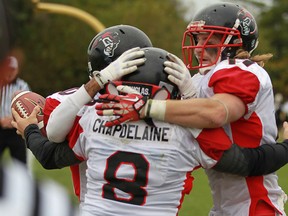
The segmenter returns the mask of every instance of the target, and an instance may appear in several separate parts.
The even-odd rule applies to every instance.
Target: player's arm
[[[221,127],[227,123],[237,120],[245,114],[245,106],[241,99],[234,95],[223,93],[217,94],[210,98],[195,98],[183,100],[159,100],[149,99],[147,102],[143,100],[144,107],[141,109],[135,110],[135,104],[140,101],[130,102],[134,100],[135,94],[130,93],[124,96],[119,96],[115,102],[115,95],[101,95],[99,99],[104,99],[103,103],[96,106],[98,116],[99,115],[104,115],[108,116],[112,115],[119,116],[110,126],[118,124],[127,121],[134,112],[139,117],[128,120],[131,121],[135,121],[141,119],[150,118],[192,128],[214,128]],[[144,97],[138,96],[141,100]],[[132,100],[129,99],[130,96]]]
[[[271,144],[265,144],[260,146],[256,148],[242,148],[235,144],[232,144],[231,148],[225,151],[218,163],[212,168],[218,171],[223,172],[245,176],[252,176],[265,175],[276,171],[286,164],[288,163],[288,138],[283,143]]]
[[[82,85],[77,91],[70,95],[53,110],[50,116],[47,124],[46,129],[47,136],[49,140],[58,143],[63,142],[68,134],[72,127],[78,112],[85,104],[92,100],[92,98],[88,92],[95,91],[95,95],[100,89],[98,83],[92,78],[86,85]]]
[[[61,142],[65,140],[65,138],[71,129],[76,116],[78,112],[86,103],[90,102],[99,91],[110,81],[118,80],[123,76],[127,74],[131,73],[137,70],[137,66],[143,64],[147,60],[143,57],[145,52],[138,47],[126,51],[116,60],[99,72],[100,71],[94,71],[94,77],[74,93],[69,96],[60,104],[59,104],[51,114],[48,122],[46,128],[47,136],[50,141],[57,142]]]
[[[18,113],[12,108],[12,112],[14,119],[11,123],[13,127],[17,130],[17,134],[21,135],[23,139],[25,139],[27,147],[32,151],[36,158],[45,169],[57,169],[68,166],[73,165],[80,162],[74,154],[74,152],[70,148],[67,142],[65,141],[59,144],[51,142],[44,136],[42,134],[38,127],[37,123],[38,121],[36,115],[40,112],[40,107],[36,106],[28,118],[24,118],[20,117]]]
[[[221,93],[223,94],[216,94],[210,98],[200,98],[184,100],[168,100],[163,104],[164,101],[151,100],[150,111],[149,108],[149,100],[145,108],[145,117],[150,117],[154,118],[160,115],[158,113],[163,113],[163,121],[180,125],[185,127],[198,128],[214,128],[221,127],[226,124],[234,121],[238,119],[245,114],[245,108],[244,104],[241,99],[233,95],[229,94]],[[160,104],[162,104],[162,108]]]
[[[221,127],[226,124],[237,120],[242,117],[245,113],[246,108],[243,99],[241,99],[240,95],[250,96],[246,92],[242,92],[237,89],[233,89],[234,85],[239,83],[236,75],[227,77],[227,71],[224,76],[219,73],[213,74],[211,78],[209,78],[209,87],[212,87],[215,94],[212,97],[199,99],[194,99],[178,101],[148,101],[145,110],[144,116],[147,117],[158,118],[160,113],[162,113],[163,121],[180,125],[185,127],[196,128],[214,128]],[[176,82],[181,75],[185,74],[189,74],[189,71],[181,59],[172,54],[168,54],[169,60],[164,62],[165,68],[164,67],[165,72],[169,74],[170,80],[176,84],[180,90],[189,85],[189,79],[182,82]],[[251,84],[255,90],[257,86],[251,81]],[[188,91],[193,92],[193,88]],[[234,94],[228,94],[232,92]],[[248,80],[253,80],[252,78]]]
[[[71,148],[69,146],[67,141],[60,143],[55,143],[51,142],[45,137],[41,133],[41,132],[36,124],[30,124],[25,128],[24,135],[27,147],[29,148],[36,158],[45,169],[57,169],[77,164],[81,162],[75,155]]]

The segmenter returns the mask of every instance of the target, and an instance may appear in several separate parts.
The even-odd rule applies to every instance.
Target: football
[[[32,112],[35,106],[40,106],[40,111],[37,115],[38,122],[38,126],[42,133],[45,134],[44,127],[43,116],[44,118],[43,110],[45,103],[45,98],[42,96],[34,92],[30,91],[23,91],[16,93],[12,100],[11,104],[11,108],[14,108],[17,113],[23,118],[28,118],[29,116]]]

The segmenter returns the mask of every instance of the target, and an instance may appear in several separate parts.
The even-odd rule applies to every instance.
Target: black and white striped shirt
[[[1,101],[0,108],[0,118],[6,117],[12,115],[11,110],[11,103],[13,95],[16,91],[26,91],[30,90],[30,88],[28,84],[23,80],[19,78],[18,77],[15,81],[2,87],[0,91],[1,95],[0,96]]]

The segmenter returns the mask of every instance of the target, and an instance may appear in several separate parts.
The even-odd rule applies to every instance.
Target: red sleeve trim
[[[260,83],[256,75],[248,71],[242,70],[241,68],[237,67],[233,67],[231,68],[226,68],[218,71],[213,74],[209,82],[209,87],[213,87],[214,93],[227,93],[232,94],[240,98],[244,103],[246,105],[253,102],[255,99],[259,91],[260,87]]]
[[[44,117],[43,118],[45,128],[46,128],[49,118],[52,112],[60,103],[58,100],[50,98],[46,98],[45,103],[43,110]]]
[[[214,159],[218,161],[222,156],[223,152],[231,147],[232,143],[230,139],[226,133],[224,132],[223,128],[217,128],[213,129],[203,129],[196,139],[198,142],[200,147],[205,154]]]

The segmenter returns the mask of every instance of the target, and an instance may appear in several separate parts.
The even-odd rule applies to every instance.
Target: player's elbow
[[[44,169],[49,170],[60,169],[60,168],[53,164],[54,165],[52,165],[48,163],[43,162],[42,164],[41,162],[41,164]]]
[[[60,143],[64,141],[65,140],[65,136],[63,136],[60,132],[56,130],[52,127],[48,127],[47,125],[46,129],[47,137],[49,140],[49,141],[57,143]]]
[[[60,126],[59,128],[59,123],[54,121],[54,118],[50,117],[46,127],[46,132],[48,140],[52,142],[59,143],[64,141],[67,133],[63,132],[63,131]]]
[[[218,100],[213,100],[213,105],[211,108],[211,112],[209,116],[211,124],[211,128],[216,128],[221,127],[228,123],[229,116],[229,112],[227,106],[222,102]]]
[[[48,134],[47,136],[49,140],[50,141],[56,143],[60,143],[64,141],[65,139],[65,137],[63,137],[59,134],[60,135],[55,134],[54,136],[52,135],[48,136]]]
[[[225,111],[222,110],[224,109],[217,109],[219,110],[215,110],[214,114],[212,114],[210,120],[212,124],[212,127],[215,128],[221,127],[225,125],[227,122],[227,115]]]

